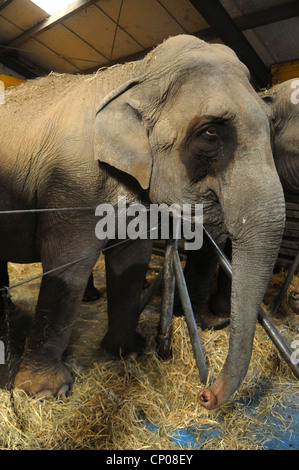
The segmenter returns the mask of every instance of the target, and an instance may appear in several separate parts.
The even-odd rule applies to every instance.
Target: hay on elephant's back
[[[276,403],[285,406],[290,397],[298,402],[298,383],[261,326],[257,325],[251,364],[245,380],[230,402],[217,411],[209,412],[199,405],[198,394],[202,387],[195,362],[186,324],[183,317],[175,317],[172,340],[172,357],[166,361],[162,361],[157,357],[155,340],[159,318],[158,302],[156,298],[140,317],[139,331],[148,339],[145,353],[135,362],[116,361],[101,354],[93,361],[80,361],[83,345],[84,334],[66,359],[74,374],[75,382],[71,394],[66,399],[44,401],[25,397],[21,392],[15,394],[16,407],[19,414],[19,421],[11,410],[8,391],[1,391],[0,410],[0,420],[1,424],[0,447],[11,449],[86,449],[125,450],[142,449],[159,450],[178,449],[181,444],[175,437],[182,431],[190,430],[193,437],[192,443],[203,449],[262,449],[271,429],[271,416],[277,415]],[[211,378],[216,376],[222,368],[228,351],[229,327],[223,330],[199,332]],[[105,295],[99,301],[84,307],[79,319],[86,331],[98,329],[99,341],[107,329]],[[298,319],[295,314],[285,313],[282,307],[275,321],[289,342],[298,334]],[[281,280],[275,277],[269,289],[271,294],[276,295],[285,277],[281,274]],[[101,311],[96,319],[90,317],[91,310]],[[287,424],[281,419],[276,425],[284,430]],[[251,407],[254,403],[254,415]]]

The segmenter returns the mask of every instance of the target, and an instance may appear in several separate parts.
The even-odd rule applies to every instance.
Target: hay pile
[[[146,353],[136,362],[115,361],[99,353],[99,343],[106,330],[106,302],[102,261],[100,259],[95,274],[95,280],[103,295],[101,299],[91,304],[83,304],[65,359],[73,372],[75,381],[71,394],[66,398],[58,400],[39,400],[26,397],[21,392],[15,393],[15,402],[19,417],[15,416],[10,406],[9,391],[2,389],[0,393],[0,449],[52,449],[163,450],[186,448],[200,449],[264,449],[273,439],[279,448],[285,433],[293,439],[299,408],[299,389],[298,382],[260,325],[257,325],[253,355],[249,371],[244,382],[231,401],[217,411],[209,412],[199,405],[197,397],[202,388],[195,363],[186,325],[182,317],[175,317],[172,344],[172,358],[166,361],[159,360],[155,353],[155,339],[159,316],[159,297],[155,298],[141,316],[139,330],[147,339]],[[214,377],[221,370],[227,353],[229,328],[223,330],[199,332],[210,373]],[[284,301],[280,310],[273,320],[290,344],[295,338],[299,339],[299,320]],[[33,286],[21,288],[14,292],[13,303],[24,313],[31,315],[34,310],[38,288],[38,280]],[[265,300],[269,309],[285,278],[285,273],[273,275]],[[24,266],[10,265],[11,281],[39,272],[39,265]],[[160,261],[155,259],[151,268],[150,277],[154,276]],[[294,277],[290,288],[299,288],[299,277]],[[7,366],[0,366],[2,372]]]

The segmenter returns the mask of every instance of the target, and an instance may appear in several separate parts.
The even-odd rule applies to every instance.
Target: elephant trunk
[[[232,282],[229,350],[224,367],[215,381],[210,388],[203,390],[200,394],[200,402],[206,409],[214,409],[226,402],[238,388],[246,375],[250,362],[254,335],[259,308],[269,281],[278,253],[284,226],[284,199],[282,189],[274,167],[268,165],[257,175],[256,171],[246,172],[250,176],[244,185],[244,179],[239,191],[235,190],[243,179],[237,179],[242,173],[243,162],[236,171],[228,184],[224,185],[222,189],[222,206],[226,225],[232,241]]]

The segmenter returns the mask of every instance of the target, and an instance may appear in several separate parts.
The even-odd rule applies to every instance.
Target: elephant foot
[[[289,295],[288,299],[288,303],[290,307],[294,312],[295,313],[299,315],[299,291],[292,290]]]
[[[145,340],[140,334],[136,333],[133,335],[128,336],[124,338],[119,338],[113,333],[108,332],[103,339],[101,345],[102,349],[108,354],[118,358],[122,358],[129,361],[133,359],[135,360],[143,353],[145,346]]]
[[[84,293],[82,300],[84,302],[90,302],[98,300],[101,296],[100,292],[93,286],[87,286]]]
[[[229,318],[226,316],[216,315],[210,311],[207,303],[198,305],[191,301],[194,317],[197,324],[203,330],[217,330],[225,328],[229,323]],[[177,304],[174,308],[174,316],[183,316],[184,314],[182,306]]]
[[[212,313],[208,312],[202,313],[203,312],[194,313],[195,320],[202,330],[219,330],[224,328],[229,325],[229,319],[227,318],[218,316],[216,317]]]
[[[193,311],[195,320],[202,330],[212,330],[210,329],[217,330],[222,329],[229,324],[229,319],[218,315],[214,315],[210,310],[207,302],[198,305],[196,304],[192,304]]]
[[[94,284],[94,278],[93,273],[92,273],[89,278],[86,286],[84,294],[82,300],[84,302],[89,302],[98,300],[101,296],[100,292],[97,289]]]
[[[32,368],[21,365],[20,369],[16,375],[14,382],[14,388],[22,390],[28,395],[43,398],[50,398],[67,396],[73,384],[73,378],[68,368],[61,362],[58,365],[47,367]]]

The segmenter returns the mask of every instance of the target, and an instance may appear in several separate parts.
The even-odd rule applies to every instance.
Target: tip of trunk
[[[204,389],[204,390],[200,392],[199,397],[200,404],[204,407],[209,410],[213,410],[217,408],[219,406],[217,396],[209,389]]]
[[[246,373],[249,363],[248,360],[244,367],[239,367],[239,375],[232,374],[230,368],[228,364],[231,361],[226,361],[222,370],[216,379],[211,385],[200,392],[199,397],[199,401],[202,406],[208,410],[214,410],[218,408],[228,401],[229,399],[238,388],[244,377]]]

